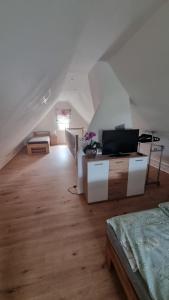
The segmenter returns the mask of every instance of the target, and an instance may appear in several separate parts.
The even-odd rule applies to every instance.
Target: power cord
[[[67,191],[72,194],[78,195],[78,193],[77,192],[73,192],[72,189],[76,190],[75,189],[78,187],[75,185],[72,186],[67,189]]]

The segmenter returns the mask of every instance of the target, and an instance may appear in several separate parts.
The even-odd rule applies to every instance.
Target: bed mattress
[[[28,144],[50,144],[50,137],[48,136],[44,136],[40,137],[35,137],[31,138],[28,142]]]

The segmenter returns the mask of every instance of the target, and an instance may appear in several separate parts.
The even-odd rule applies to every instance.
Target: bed
[[[45,154],[49,153],[50,149],[50,132],[46,131],[39,131],[37,132],[33,132],[33,137],[30,138],[27,143],[27,152],[29,155],[36,154]]]
[[[162,203],[156,208],[144,211],[111,218],[112,219],[107,220],[107,234],[106,257],[109,268],[114,267],[126,294],[128,300],[169,300],[169,202]]]

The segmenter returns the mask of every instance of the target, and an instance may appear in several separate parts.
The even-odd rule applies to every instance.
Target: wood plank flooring
[[[105,261],[105,220],[112,216],[153,207],[158,203],[169,199],[169,175],[162,173],[160,187],[148,186],[144,196],[105,203],[87,205],[83,197],[71,194],[66,189],[75,184],[75,168],[74,161],[66,146],[54,146],[49,155],[42,155],[28,156],[24,151],[15,157],[0,173],[0,300],[94,300],[124,300],[125,296],[114,272],[109,273]]]

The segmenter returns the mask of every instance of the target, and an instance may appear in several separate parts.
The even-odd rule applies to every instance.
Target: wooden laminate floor
[[[158,203],[169,199],[169,175],[162,173],[160,187],[152,186],[148,187],[144,196],[110,202],[91,205],[87,205],[83,197],[71,194],[66,189],[75,184],[75,170],[74,161],[68,149],[64,146],[51,147],[51,154],[38,156],[29,156],[23,152],[16,156],[0,173],[0,300],[83,300],[125,300],[122,289],[114,273],[109,273],[105,263],[105,220],[112,216],[153,207]]]

